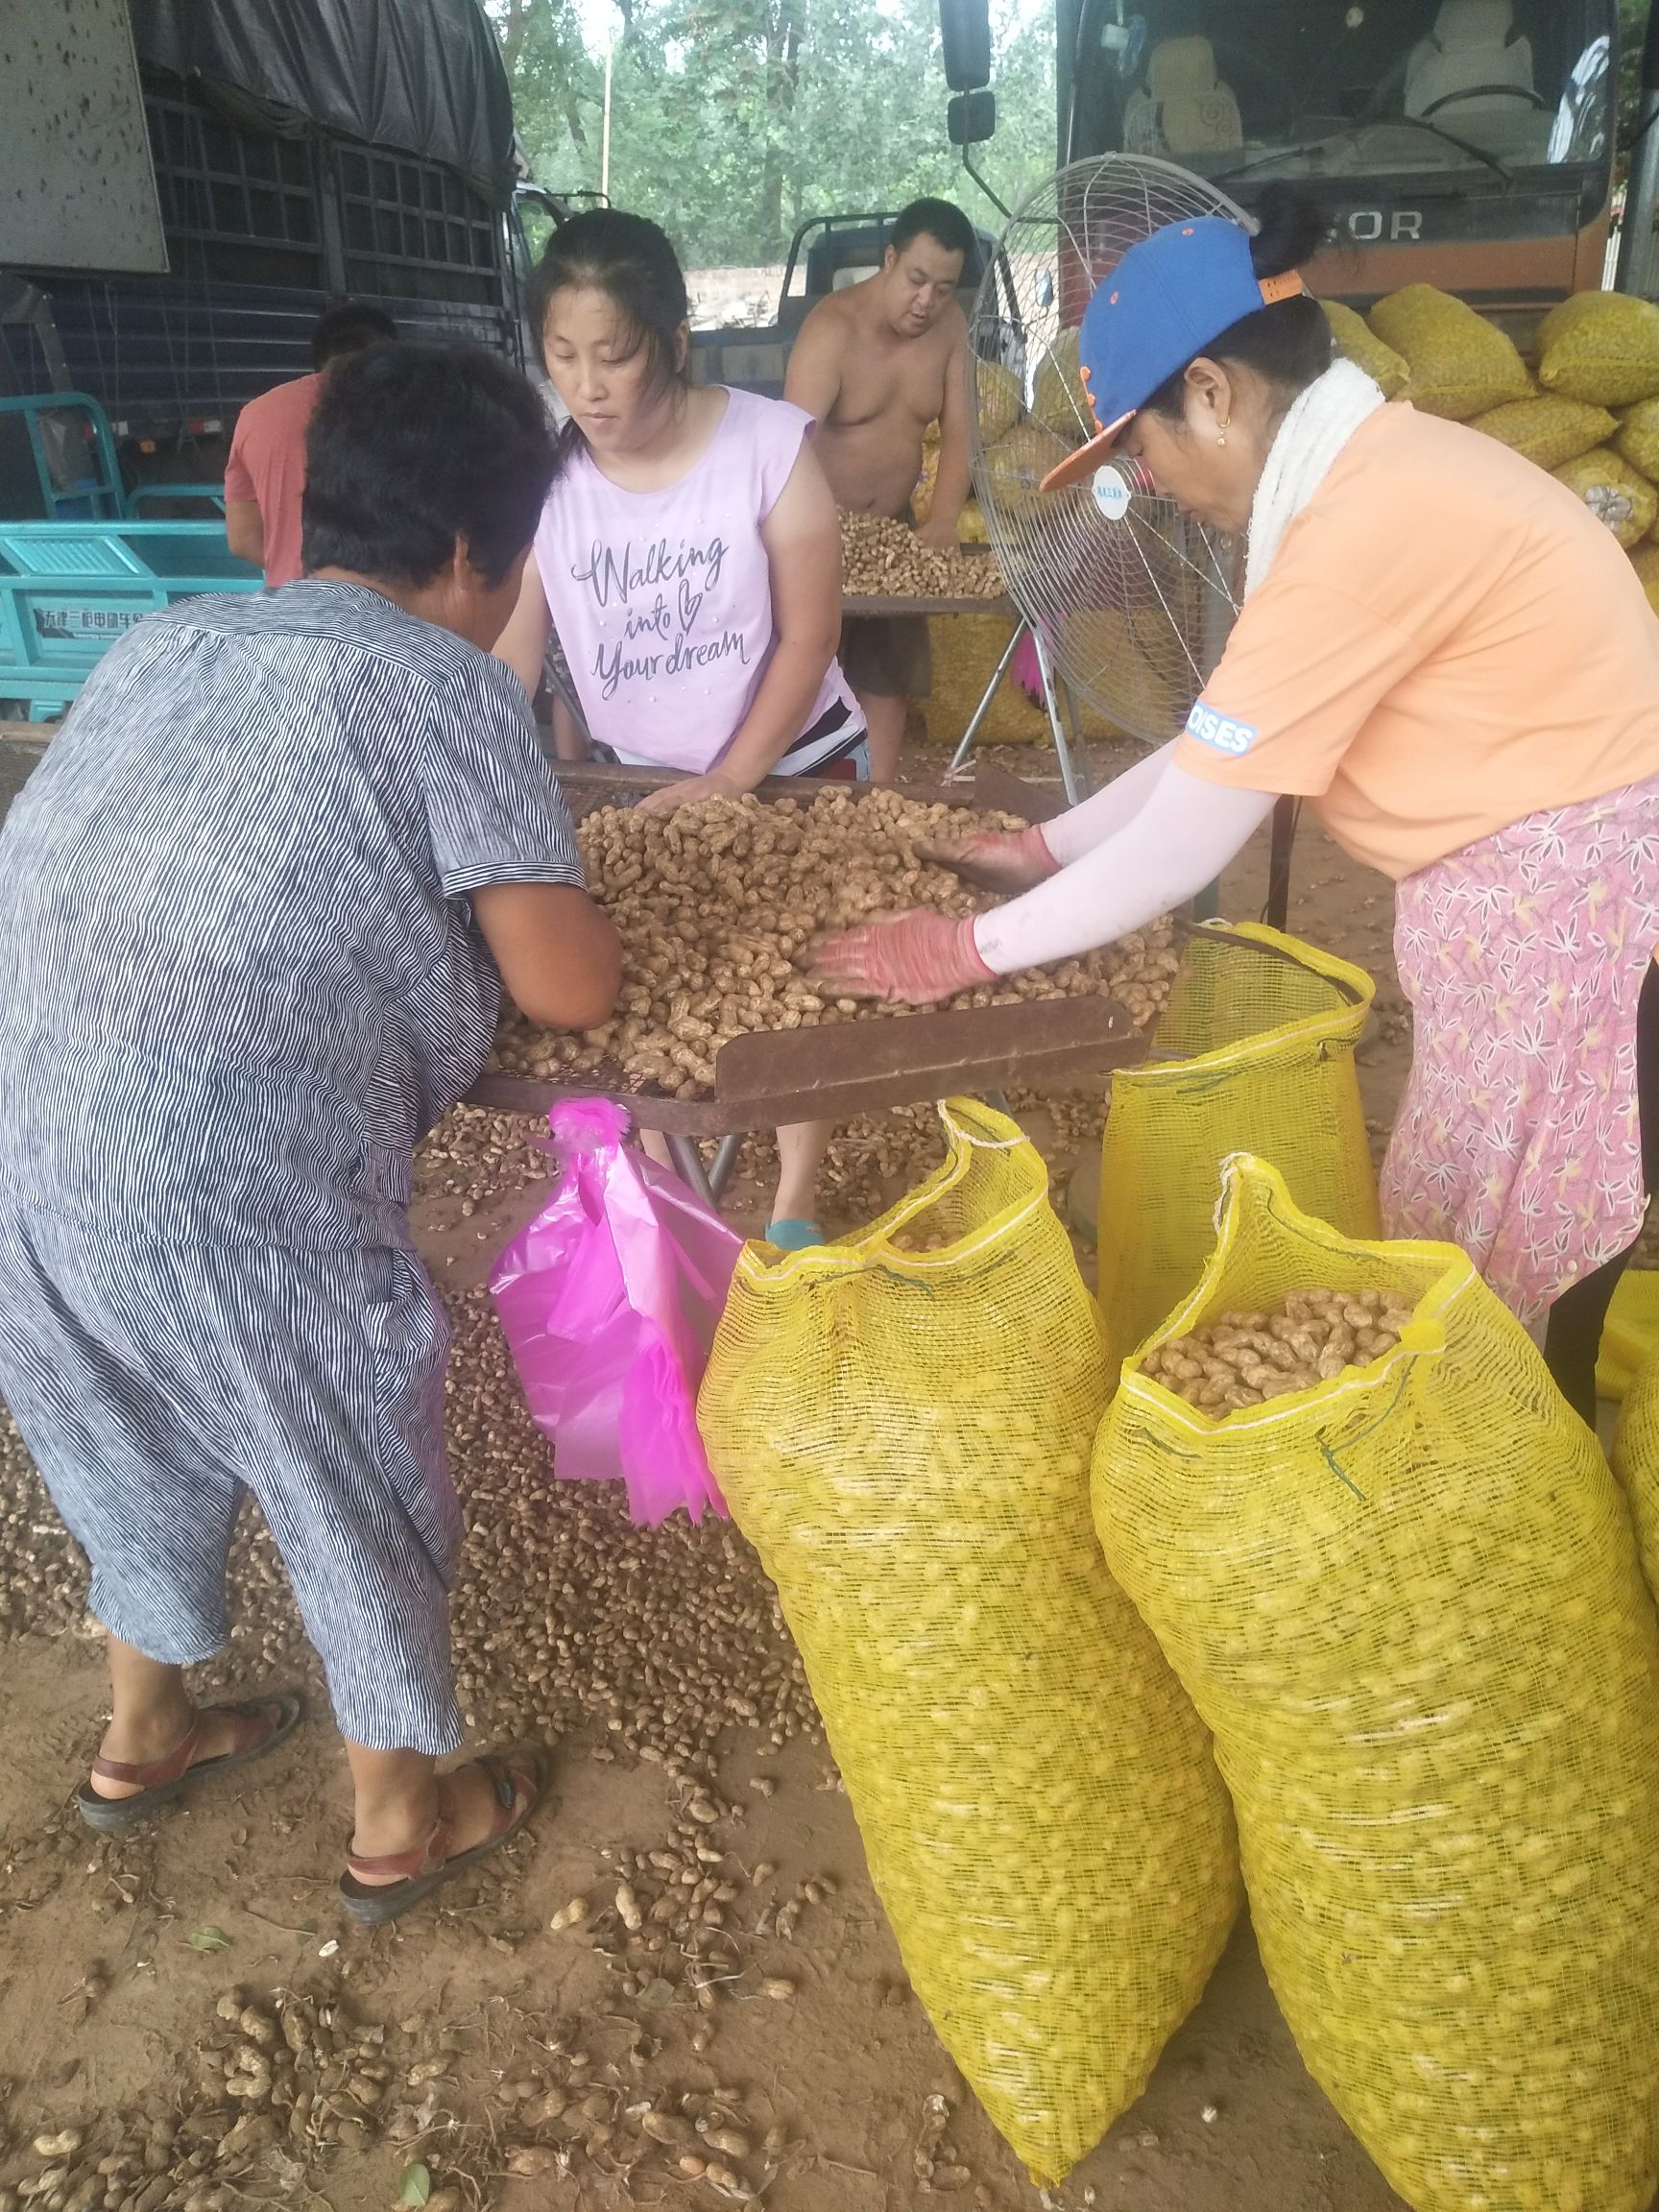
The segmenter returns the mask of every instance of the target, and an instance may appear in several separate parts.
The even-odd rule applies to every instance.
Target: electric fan
[[[1235,203],[1192,174],[1156,158],[1112,155],[1073,163],[1047,177],[1018,204],[981,281],[970,325],[974,477],[989,536],[1010,595],[1044,645],[1059,678],[1120,731],[1160,743],[1178,731],[1221,651],[1236,610],[1237,544],[1181,515],[1172,502],[1153,494],[1134,463],[1111,464],[1090,480],[1046,494],[1041,478],[1096,432],[1078,370],[1077,330],[1094,289],[1132,246],[1167,223],[1215,214],[1246,222]]]

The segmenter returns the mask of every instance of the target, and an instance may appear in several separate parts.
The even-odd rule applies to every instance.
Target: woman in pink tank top
[[[832,497],[810,445],[814,420],[797,407],[733,389],[690,384],[688,299],[671,242],[656,224],[616,209],[592,209],[570,220],[551,238],[533,277],[528,303],[550,380],[569,419],[517,612],[494,648],[534,695],[556,632],[587,730],[563,702],[554,709],[559,757],[578,760],[596,749],[616,759],[677,770],[682,778],[640,802],[657,810],[713,796],[738,797],[773,774],[868,775],[864,721],[835,659],[841,617],[839,524]],[[789,1248],[823,1240],[813,1215],[815,1184],[830,1125],[811,1122],[778,1132],[782,1170],[768,1236]]]

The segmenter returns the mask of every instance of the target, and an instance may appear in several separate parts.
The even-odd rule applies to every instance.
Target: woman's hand
[[[643,812],[667,813],[685,805],[714,799],[734,799],[743,796],[751,787],[735,777],[716,771],[699,776],[683,778],[653,790],[638,802],[638,809]]]
[[[1022,893],[1058,873],[1059,866],[1037,825],[1015,832],[980,831],[950,842],[918,842],[915,849],[918,859],[947,869],[974,888],[1006,894]]]
[[[877,919],[820,940],[809,950],[807,973],[811,981],[830,995],[926,1005],[995,979],[995,974],[979,955],[974,938],[974,918],[952,919],[926,909],[916,909]]]

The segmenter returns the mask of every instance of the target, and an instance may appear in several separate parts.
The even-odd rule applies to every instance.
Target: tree
[[[613,71],[611,197],[664,222],[688,266],[765,264],[781,258],[796,224],[814,213],[891,209],[925,191],[958,199],[979,222],[998,220],[948,147],[934,0],[627,0]],[[541,180],[555,189],[597,186],[602,67],[583,50],[571,0],[489,0],[512,80],[520,131]],[[1052,13],[1029,0],[1000,0],[997,33],[999,128],[984,164],[1004,197],[1052,163],[1053,88]]]

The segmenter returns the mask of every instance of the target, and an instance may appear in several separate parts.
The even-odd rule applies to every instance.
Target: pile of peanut
[[[509,1009],[496,1040],[493,1068],[536,1077],[691,1097],[710,1087],[721,1045],[743,1034],[911,1013],[909,1008],[827,997],[803,971],[814,938],[877,914],[921,905],[962,916],[989,903],[948,872],[918,857],[916,843],[948,842],[978,829],[1020,827],[1013,817],[947,807],[881,788],[861,799],[825,790],[808,800],[711,800],[663,814],[612,806],[588,814],[577,832],[590,889],[617,927],[624,948],[622,985],[614,1015],[601,1027],[579,1035],[538,1029]],[[1102,994],[1116,998],[1142,1028],[1161,1013],[1179,961],[1167,924],[1161,922],[1084,958],[1004,978],[946,1002],[963,1007]]]
[[[1142,1371],[1192,1406],[1220,1415],[1306,1389],[1340,1375],[1346,1367],[1365,1365],[1394,1348],[1411,1316],[1410,1308],[1388,1291],[1369,1290],[1354,1293],[1310,1290],[1290,1295],[1276,1312],[1230,1311],[1183,1337],[1171,1339],[1148,1354]]]
[[[998,598],[1005,587],[996,560],[992,555],[935,549],[925,544],[904,521],[842,511],[842,589],[847,595],[966,599]]]

